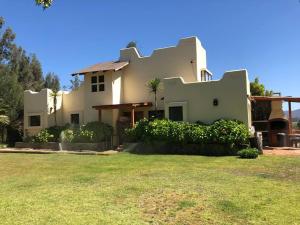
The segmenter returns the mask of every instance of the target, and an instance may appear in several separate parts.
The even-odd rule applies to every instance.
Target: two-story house
[[[251,105],[249,100],[250,90],[247,71],[243,70],[226,72],[221,80],[212,80],[212,75],[207,68],[206,59],[206,52],[197,37],[188,37],[180,40],[177,46],[157,49],[149,56],[141,56],[136,48],[120,49],[120,57],[114,61],[99,63],[73,73],[84,76],[84,82],[78,89],[70,92],[61,91],[58,97],[56,117],[58,126],[68,123],[83,124],[93,121],[100,121],[110,124],[116,129],[118,121],[127,120],[132,124],[141,118],[154,116],[154,96],[145,85],[153,78],[160,78],[162,82],[158,94],[158,110],[160,116],[174,120],[195,122],[199,121],[210,123],[221,118],[236,119],[244,122],[247,126],[251,127]],[[50,89],[44,89],[40,92],[25,91],[24,106],[24,130],[26,135],[31,135],[36,133],[40,130],[54,125],[54,107]]]

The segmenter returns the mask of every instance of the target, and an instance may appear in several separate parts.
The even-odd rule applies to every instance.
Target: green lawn
[[[244,160],[233,157],[172,156],[156,155],[134,155],[124,153],[111,156],[48,155],[16,154],[0,154],[0,225],[42,225],[46,224],[75,225],[79,224],[86,225],[98,224],[109,225],[120,224],[124,225],[163,224],[171,225],[222,224],[254,224],[291,225],[300,224],[300,157],[287,157],[261,156],[256,160]]]

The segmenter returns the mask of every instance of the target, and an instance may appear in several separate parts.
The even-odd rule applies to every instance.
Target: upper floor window
[[[105,91],[104,79],[104,75],[99,75],[101,76],[92,76],[91,79],[91,91],[94,92],[98,92],[98,91],[100,92]]]

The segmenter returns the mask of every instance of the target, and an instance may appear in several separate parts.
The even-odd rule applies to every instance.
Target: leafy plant
[[[37,135],[33,136],[32,141],[32,142],[37,143],[47,143],[53,141],[54,136],[47,131],[49,130],[43,129],[45,130],[41,130]]]
[[[241,150],[237,153],[240,158],[254,159],[258,157],[259,153],[259,151],[257,149],[253,148],[249,149],[245,149]]]
[[[157,94],[159,90],[161,81],[159,78],[155,78],[151,80],[147,83],[147,85],[151,93],[153,93],[155,98],[155,115],[157,118]]]

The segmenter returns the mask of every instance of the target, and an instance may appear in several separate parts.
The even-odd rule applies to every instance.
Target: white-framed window
[[[165,112],[166,114],[166,118],[167,118],[174,121],[187,121],[187,102],[171,102],[167,104],[166,103],[166,108]]]
[[[105,86],[104,81],[105,83],[104,75],[95,75],[91,77],[91,91],[94,92],[100,92],[105,91]]]
[[[28,127],[41,127],[41,115],[31,115],[29,116],[28,117]]]

